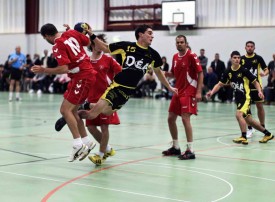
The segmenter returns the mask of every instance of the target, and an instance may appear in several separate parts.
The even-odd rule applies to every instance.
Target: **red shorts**
[[[103,114],[98,115],[95,119],[90,120],[86,119],[86,126],[95,125],[95,126],[108,125],[116,125],[120,124],[120,122],[117,112],[114,112],[114,113],[108,116]]]
[[[93,76],[90,77],[92,78],[87,78],[83,79],[73,78],[69,83],[66,91],[64,94],[64,98],[70,102],[71,103],[75,105],[81,104],[85,101],[88,96],[89,92],[90,89],[91,91],[93,87],[94,89],[95,77]]]
[[[196,98],[191,96],[179,97],[175,95],[172,98],[168,112],[172,112],[180,116],[181,116],[182,113],[188,113],[197,115],[197,103]]]

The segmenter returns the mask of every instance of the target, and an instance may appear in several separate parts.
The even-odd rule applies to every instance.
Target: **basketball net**
[[[174,22],[172,22],[172,23],[168,25],[169,29],[169,33],[171,34],[175,34],[177,31],[176,30],[178,26],[180,23]]]

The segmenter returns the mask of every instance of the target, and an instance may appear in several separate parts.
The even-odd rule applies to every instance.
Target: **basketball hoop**
[[[171,34],[175,34],[177,31],[176,30],[178,26],[180,23],[176,22],[171,22],[171,24],[170,22],[168,26],[169,30],[170,35]]]

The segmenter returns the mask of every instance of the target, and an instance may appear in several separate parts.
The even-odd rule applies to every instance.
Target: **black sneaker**
[[[162,152],[163,155],[166,156],[171,156],[180,155],[181,153],[180,147],[179,149],[174,148],[176,147],[172,147],[167,150]]]
[[[190,151],[191,150],[186,150],[184,153],[178,156],[179,160],[184,160],[195,159],[195,154]]]
[[[62,117],[58,119],[55,124],[55,130],[58,131],[59,131],[67,124],[65,119]]]

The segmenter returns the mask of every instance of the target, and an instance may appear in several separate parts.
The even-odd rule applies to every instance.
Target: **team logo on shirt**
[[[243,77],[242,76],[242,73],[240,73],[236,76],[239,78]]]
[[[135,57],[131,56],[127,56],[125,63],[126,64],[126,68],[123,69],[126,69],[134,67],[137,69],[138,69],[142,70],[145,75],[146,70],[148,69],[149,63],[144,63],[143,59],[136,61]]]

